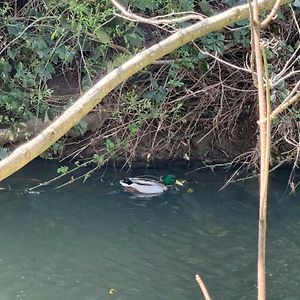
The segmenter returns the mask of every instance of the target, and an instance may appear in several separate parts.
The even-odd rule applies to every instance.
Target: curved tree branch
[[[278,9],[279,8],[281,4],[281,0],[277,0],[269,15],[266,18],[266,19],[261,22],[261,28],[266,28],[273,19],[274,19]]]
[[[183,13],[181,14],[187,14],[183,16],[175,18],[167,19],[163,17],[159,18],[148,18],[142,17],[131,12],[125,9],[118,1],[114,0],[110,0],[113,5],[122,13],[121,15],[117,15],[133,22],[138,22],[155,25],[167,25],[174,24],[187,21],[190,20],[202,20],[205,18],[204,17],[197,13],[193,12],[193,13],[189,12]]]
[[[297,93],[296,95],[291,98],[287,101],[278,106],[271,114],[270,116],[271,120],[275,119],[277,115],[284,111],[287,108],[292,104],[298,101],[299,101],[300,95],[300,93]]]

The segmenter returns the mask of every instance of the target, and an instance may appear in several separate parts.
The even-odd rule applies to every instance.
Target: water
[[[40,179],[52,178],[57,165],[38,161],[4,182],[2,186],[10,186],[13,190],[0,192],[0,300],[20,299],[37,300],[95,300],[102,299],[129,300],[186,300],[203,299],[194,277],[197,272],[201,274],[214,300],[256,299],[257,221],[257,185],[255,180],[231,185],[223,191],[218,191],[228,174],[222,171],[215,174],[208,171],[183,176],[184,170],[171,170],[189,181],[180,191],[172,191],[150,199],[133,197],[119,188],[118,181],[124,174],[113,171],[107,171],[101,181],[102,172],[84,184],[77,183],[57,191],[51,190],[38,194],[31,194],[23,192],[26,187],[37,184]],[[271,182],[268,234],[268,299],[300,299],[300,218],[300,199],[298,194],[292,196],[285,193],[288,171],[284,170],[272,175]],[[159,175],[170,172],[166,170],[152,170],[147,173]]]

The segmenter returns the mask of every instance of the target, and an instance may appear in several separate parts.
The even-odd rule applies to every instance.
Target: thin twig
[[[284,103],[291,99],[294,95],[297,91],[297,93],[300,92],[300,81],[298,81],[298,82],[290,93],[287,97],[283,102]],[[299,88],[299,92],[298,90]]]
[[[200,52],[203,54],[215,59],[216,60],[226,65],[238,70],[244,71],[251,74],[252,72],[252,71],[246,68],[243,68],[228,62],[220,58],[216,55],[214,55],[206,51],[201,50],[199,46],[194,42],[193,43],[193,44],[198,50]]]
[[[77,166],[65,173],[61,173],[61,174],[45,182],[40,183],[37,185],[31,187],[27,189],[27,191],[31,191],[37,189],[41,187],[46,186],[55,181],[56,181],[61,178],[67,175],[69,175],[74,172],[80,168],[85,167],[91,162],[89,160],[88,162],[82,163],[82,164]]]
[[[123,14],[118,16],[123,17],[127,17],[125,18],[134,22],[138,22],[155,25],[170,25],[178,23],[180,23],[191,20],[204,20],[203,16],[202,16],[197,13],[189,14],[185,16],[177,18],[167,19],[166,20],[163,16],[161,19],[155,18],[148,18],[142,17],[131,12],[125,9],[120,3],[115,0],[111,0],[111,3]]]
[[[293,71],[289,73],[283,77],[282,77],[277,81],[271,84],[272,89],[273,88],[280,84],[283,81],[292,76],[294,76],[298,74],[300,74],[300,70],[296,70],[298,71]],[[300,54],[296,59],[295,61],[298,61],[296,60],[300,59]]]
[[[298,32],[300,38],[300,27],[298,21],[296,17],[295,12],[291,4],[289,4],[289,6],[292,11],[292,15],[296,25]]]
[[[293,66],[297,61],[297,59],[295,59],[291,64],[291,62],[294,58],[294,57],[300,49],[300,43],[297,48],[287,62],[283,68],[281,72],[274,77],[272,86],[274,86],[279,83],[278,82],[282,80],[282,78],[281,78],[285,72]]]
[[[252,74],[253,84],[257,89],[258,87],[258,82],[257,75],[255,69],[255,59],[254,46],[251,47],[250,65],[251,72]],[[250,32],[251,30],[251,45],[254,45],[254,41],[253,24],[253,13],[250,0],[248,0],[249,10]]]
[[[206,300],[211,300],[211,298],[205,285],[199,274],[197,274],[196,273],[195,278],[202,292],[205,299]]]
[[[270,13],[266,18],[266,19],[261,22],[261,28],[263,28],[267,27],[272,20],[273,20],[275,15],[277,11],[280,6],[281,2],[281,0],[277,0],[272,9]]]
[[[272,112],[270,116],[271,120],[273,120],[276,116],[282,112],[288,107],[292,104],[298,101],[300,97],[300,92],[298,93],[289,100],[285,102],[280,105]]]
[[[265,165],[266,163],[264,178],[265,181],[262,193],[263,193],[263,197],[265,200],[263,209],[266,215],[267,207],[267,202],[268,184],[269,164],[270,158],[271,136],[271,120],[270,116],[271,106],[270,83],[269,76],[268,64],[265,50],[263,45],[261,49],[262,53],[264,66],[266,83],[266,89],[265,87],[266,93],[266,136],[265,157]]]
[[[284,102],[275,109],[274,109],[270,115],[270,119],[273,120],[281,113],[287,108],[294,103],[298,101],[300,97],[300,93],[298,93],[289,100]],[[259,123],[257,124],[264,123],[267,121],[267,118],[265,118],[256,122]]]

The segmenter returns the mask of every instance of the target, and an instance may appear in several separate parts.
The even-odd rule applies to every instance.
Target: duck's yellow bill
[[[178,186],[183,186],[185,182],[185,180],[176,180],[175,184],[180,185]]]
[[[113,288],[109,288],[108,291],[109,295],[112,295],[117,291]]]

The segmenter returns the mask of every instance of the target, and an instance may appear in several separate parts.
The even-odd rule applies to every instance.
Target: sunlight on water
[[[58,191],[50,190],[37,194],[24,192],[26,188],[39,182],[40,178],[49,178],[55,174],[56,166],[43,162],[35,162],[30,167],[4,182],[2,186],[10,186],[11,190],[1,191],[0,198],[0,300],[23,299],[38,300],[42,299],[87,300],[109,299],[122,300],[155,300],[159,299],[190,300],[203,299],[194,279],[195,273],[200,273],[205,281],[213,299],[256,299],[257,221],[257,181],[233,184],[224,190],[218,191],[228,176],[223,170],[214,175],[210,171],[194,173],[184,177],[184,170],[177,169],[171,171],[189,182],[178,191],[171,191],[153,198],[139,198],[122,191],[118,183],[122,175],[114,170],[105,173],[103,180],[97,177],[84,184],[76,184]],[[299,299],[300,291],[300,218],[300,199],[298,195],[290,196],[285,193],[288,171],[281,171],[272,175],[271,183],[268,235],[268,299]],[[159,176],[171,172],[167,170],[148,170],[151,174]]]

